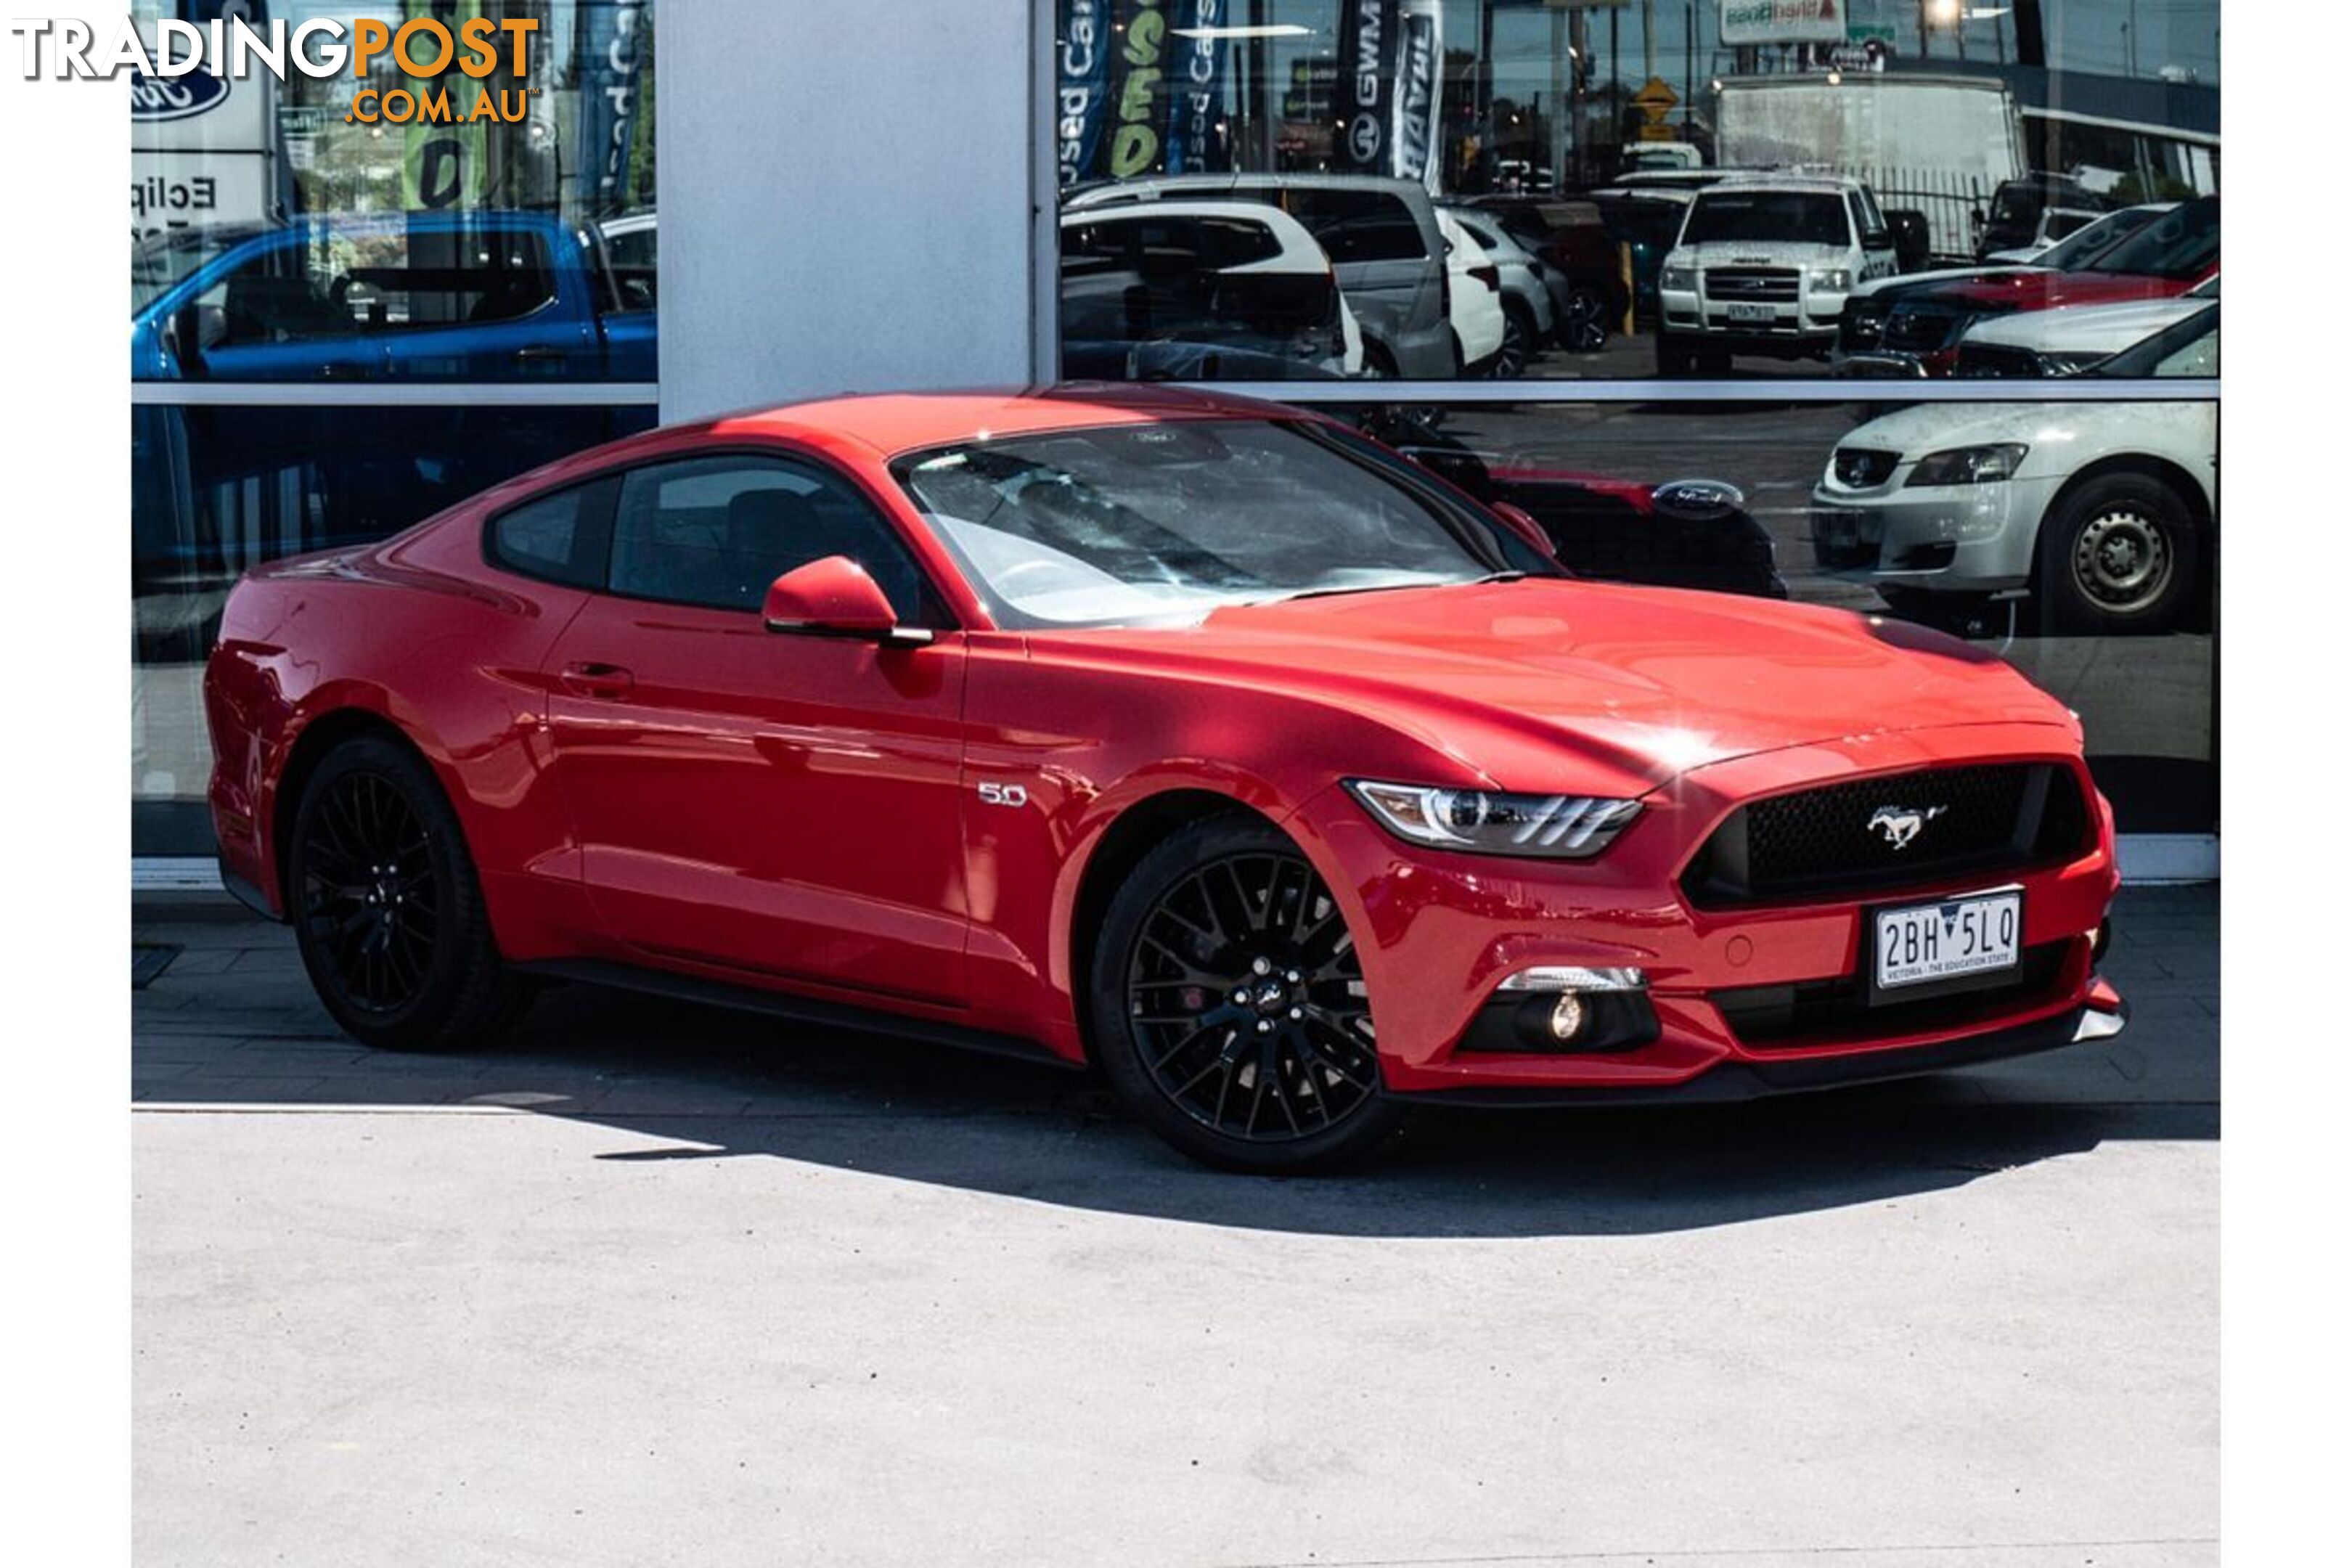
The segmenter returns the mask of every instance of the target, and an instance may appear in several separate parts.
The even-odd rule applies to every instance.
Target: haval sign
[[[1722,0],[1720,17],[1721,42],[1727,46],[1812,42],[1844,43],[1848,37],[1845,0]]]

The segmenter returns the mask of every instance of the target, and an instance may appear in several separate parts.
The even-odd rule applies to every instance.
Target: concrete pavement
[[[578,989],[550,994],[506,1050],[438,1059],[368,1054],[334,1036],[303,984],[285,932],[252,921],[141,920],[137,938],[170,961],[134,999],[137,1544],[142,1563],[1442,1563],[2171,1565],[2212,1563],[2217,1522],[2218,900],[2210,889],[2128,891],[2109,966],[2137,1007],[2121,1041],[1942,1079],[1741,1109],[1433,1119],[1384,1166],[1337,1181],[1264,1182],[1199,1173],[1160,1148],[1082,1078]]]

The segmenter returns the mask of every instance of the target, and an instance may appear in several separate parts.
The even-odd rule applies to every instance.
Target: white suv
[[[1894,239],[1868,185],[1850,178],[1751,175],[1728,177],[1693,195],[1675,246],[1661,263],[1657,356],[1660,374],[1727,370],[1734,353],[1782,358],[1826,357],[1836,343],[1844,297],[1862,282],[1894,274],[1896,267]]]

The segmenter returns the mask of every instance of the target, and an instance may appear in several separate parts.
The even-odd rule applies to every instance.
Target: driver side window
[[[828,556],[847,556],[866,569],[907,626],[937,624],[920,569],[889,524],[845,481],[813,465],[781,458],[726,456],[656,465],[633,470],[624,479],[614,526],[609,589],[621,595],[723,609],[758,612],[770,584],[779,574]]]

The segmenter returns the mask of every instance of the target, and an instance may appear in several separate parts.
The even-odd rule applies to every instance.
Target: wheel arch
[[[347,742],[365,736],[382,737],[415,755],[430,771],[455,805],[457,797],[445,773],[424,746],[383,710],[355,700],[330,707],[307,720],[294,737],[273,791],[268,830],[273,889],[281,911],[290,916],[293,905],[288,880],[292,835],[302,795],[318,768],[331,753]]]
[[[1238,796],[1192,784],[1165,788],[1127,804],[1100,829],[1079,866],[1068,915],[1057,946],[1067,956],[1071,996],[1081,1042],[1090,1060],[1096,1048],[1086,997],[1097,952],[1097,942],[1113,898],[1145,856],[1177,832],[1198,822],[1224,816],[1254,816],[1287,834],[1282,821],[1260,805]]]
[[[2078,469],[2063,483],[2044,509],[2039,527],[2045,526],[2061,507],[2087,486],[2103,479],[2125,475],[2149,478],[2168,487],[2188,509],[2193,524],[2203,533],[2211,527],[2213,510],[2205,487],[2189,468],[2168,458],[2144,451],[2124,451],[2102,457]]]

